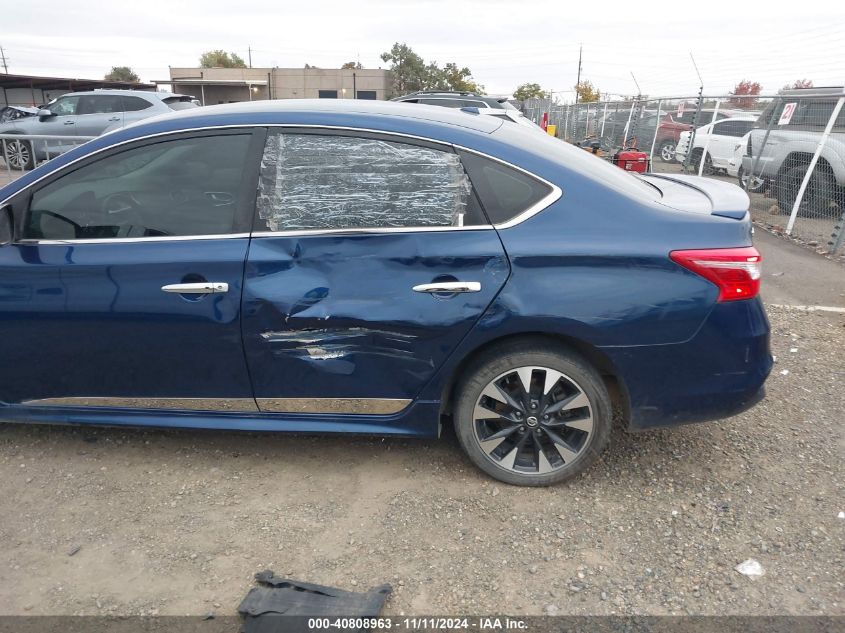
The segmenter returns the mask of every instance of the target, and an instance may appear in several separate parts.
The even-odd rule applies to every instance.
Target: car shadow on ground
[[[57,464],[91,456],[102,459],[173,463],[174,458],[190,455],[201,460],[238,468],[263,467],[269,462],[284,464],[286,468],[302,468],[310,476],[318,478],[332,471],[353,470],[363,480],[381,477],[385,464],[412,472],[421,477],[459,472],[470,479],[482,481],[490,479],[473,466],[460,447],[451,424],[444,424],[440,439],[357,436],[353,435],[264,433],[209,430],[95,426],[75,426],[2,423],[0,427],[0,451],[4,444],[23,459],[37,452],[39,461]],[[711,423],[631,433],[616,424],[611,435],[610,445],[595,464],[571,483],[621,478],[631,485],[637,479],[650,480],[658,473],[664,476],[683,476],[692,459],[698,470],[719,470],[723,465],[718,457],[728,458],[723,451],[708,451],[707,458],[702,461],[700,447],[717,445],[722,425]],[[319,454],[319,470],[312,469]]]

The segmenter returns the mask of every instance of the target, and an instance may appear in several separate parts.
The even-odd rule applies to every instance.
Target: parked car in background
[[[689,153],[691,163],[697,166],[704,156],[704,173],[712,174],[718,171],[727,171],[730,161],[733,157],[739,140],[749,132],[754,125],[757,117],[745,115],[725,118],[713,123],[709,123],[696,129],[692,148],[690,148],[690,140],[693,131],[685,131],[680,133],[675,156],[676,162],[683,162]]]
[[[664,115],[658,127],[655,142],[655,154],[664,162],[675,162],[676,147],[682,133],[692,130],[695,117],[695,109],[688,110],[680,115],[669,113]],[[710,122],[713,117],[713,110],[703,109],[697,118],[698,125],[705,121]],[[729,115],[721,111],[716,114],[717,121],[727,118]]]
[[[760,193],[765,191],[769,186],[769,181],[764,178],[757,176],[752,178],[751,183],[747,183],[748,178],[742,165],[742,161],[751,131],[748,131],[734,146],[734,151],[726,169],[728,175],[738,179],[739,186],[748,191],[754,193]]]
[[[34,116],[37,114],[38,108],[23,106],[5,106],[0,109],[0,125],[23,118]]]
[[[751,173],[771,182],[781,213],[790,213],[811,160],[842,91],[841,87],[788,90],[782,93],[782,98],[774,100],[761,114],[749,135],[742,161],[742,167],[745,174]],[[830,135],[822,150],[816,167],[811,175],[799,211],[803,214],[838,216],[845,197],[845,107],[835,121]]]
[[[469,459],[492,477],[517,485],[548,485],[574,476],[596,461],[608,442],[615,410],[632,430],[732,416],[759,401],[771,364],[768,323],[759,294],[761,257],[753,247],[747,196],[732,184],[684,175],[633,176],[569,144],[525,128],[445,108],[415,108],[399,103],[347,100],[281,100],[224,105],[177,113],[121,129],[80,146],[0,188],[0,418],[11,421],[436,437],[449,418]]]
[[[91,91],[67,93],[51,101],[36,112],[35,116],[21,117],[0,123],[0,134],[68,136],[96,136],[149,117],[178,110],[197,107],[192,96],[161,92],[104,89]],[[5,154],[12,169],[31,169],[37,161],[54,157],[74,147],[77,143],[55,139],[35,142],[23,140],[6,141]]]
[[[433,105],[454,108],[472,107],[482,109],[512,110],[518,112],[517,108],[508,102],[508,97],[493,97],[470,92],[446,91],[419,91],[395,98],[391,100],[406,103],[417,103],[425,105]]]

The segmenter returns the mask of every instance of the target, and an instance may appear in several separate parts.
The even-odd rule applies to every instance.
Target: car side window
[[[62,97],[58,99],[53,103],[47,106],[52,113],[59,116],[76,115],[77,106],[79,101],[79,96],[73,96],[71,97]]]
[[[91,114],[112,113],[117,113],[122,112],[122,106],[121,97],[116,95],[90,95],[81,97],[77,109],[77,115]]]
[[[215,235],[233,232],[250,138],[248,133],[167,140],[126,150],[97,160],[62,176],[34,192],[25,221],[23,239],[51,240],[135,238],[171,236]]]
[[[134,111],[140,111],[152,107],[152,103],[141,98],[130,96],[122,96],[123,111],[127,112]]]
[[[271,133],[267,139],[261,164],[255,231],[274,231],[450,227],[474,226],[487,223],[473,195],[471,184],[457,154],[425,146],[366,137],[291,133]]]
[[[460,155],[475,188],[484,211],[491,222],[495,225],[509,222],[543,200],[547,196],[553,192],[550,186],[522,171],[476,154],[461,151]]]

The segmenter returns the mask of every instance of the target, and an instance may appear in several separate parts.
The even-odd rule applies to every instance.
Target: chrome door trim
[[[415,292],[432,293],[472,293],[481,291],[481,283],[474,281],[456,281],[452,282],[439,282],[417,285],[412,288]]]
[[[556,185],[532,172],[494,156],[461,145],[427,137],[391,131],[345,126],[310,124],[292,124],[250,123],[198,127],[156,133],[125,140],[84,155],[43,176],[28,184],[25,189],[31,188],[46,178],[50,178],[78,162],[124,145],[164,136],[186,134],[216,130],[236,129],[279,128],[319,129],[369,133],[424,141],[468,152],[489,159],[526,174],[551,188],[550,193],[532,206],[506,222],[492,225],[494,229],[506,229],[518,225],[542,211],[562,197],[562,190]],[[134,241],[205,239],[240,237],[244,235],[223,234],[219,236],[195,236],[99,239],[83,240],[45,240],[41,241],[27,240],[26,243],[49,244],[53,243],[64,244]],[[479,230],[490,229],[491,225],[482,225],[477,227],[404,227],[397,229],[359,229],[352,231],[346,229],[334,230],[332,232],[363,233],[402,232],[419,232],[429,230]],[[252,232],[253,237],[296,235],[311,235],[330,232],[309,229],[301,231],[271,232]],[[20,192],[0,201],[1,206]]]
[[[251,412],[257,412],[258,408],[253,398],[134,398],[106,397],[80,397],[60,397],[29,400],[20,403],[25,406],[126,408],[141,409],[163,409],[196,411]]]
[[[229,284],[225,282],[201,282],[197,283],[188,283],[170,284],[162,286],[161,290],[168,293],[187,294],[207,294],[226,293],[229,289]]]
[[[374,415],[389,415],[398,413],[404,409],[411,403],[410,399],[353,398],[352,398],[256,398],[260,412],[275,413],[339,414]]]
[[[225,234],[199,235],[173,236],[159,236],[124,238],[88,238],[63,240],[47,239],[42,240],[34,239],[23,239],[16,242],[18,244],[61,245],[90,244],[115,244],[145,242],[163,242],[182,241],[249,238],[250,233],[227,233]]]

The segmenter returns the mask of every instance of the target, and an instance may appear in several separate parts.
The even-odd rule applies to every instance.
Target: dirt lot
[[[353,589],[389,582],[396,588],[386,607],[386,613],[572,613],[843,614],[844,519],[843,441],[845,316],[772,308],[770,312],[776,361],[767,401],[733,420],[633,435],[617,430],[604,460],[575,482],[550,489],[521,489],[493,483],[467,463],[450,432],[440,441],[410,441],[195,432],[0,425],[0,614],[176,614],[233,613],[257,571],[268,568],[295,578]],[[748,558],[759,560],[767,573],[754,581],[733,569]]]

